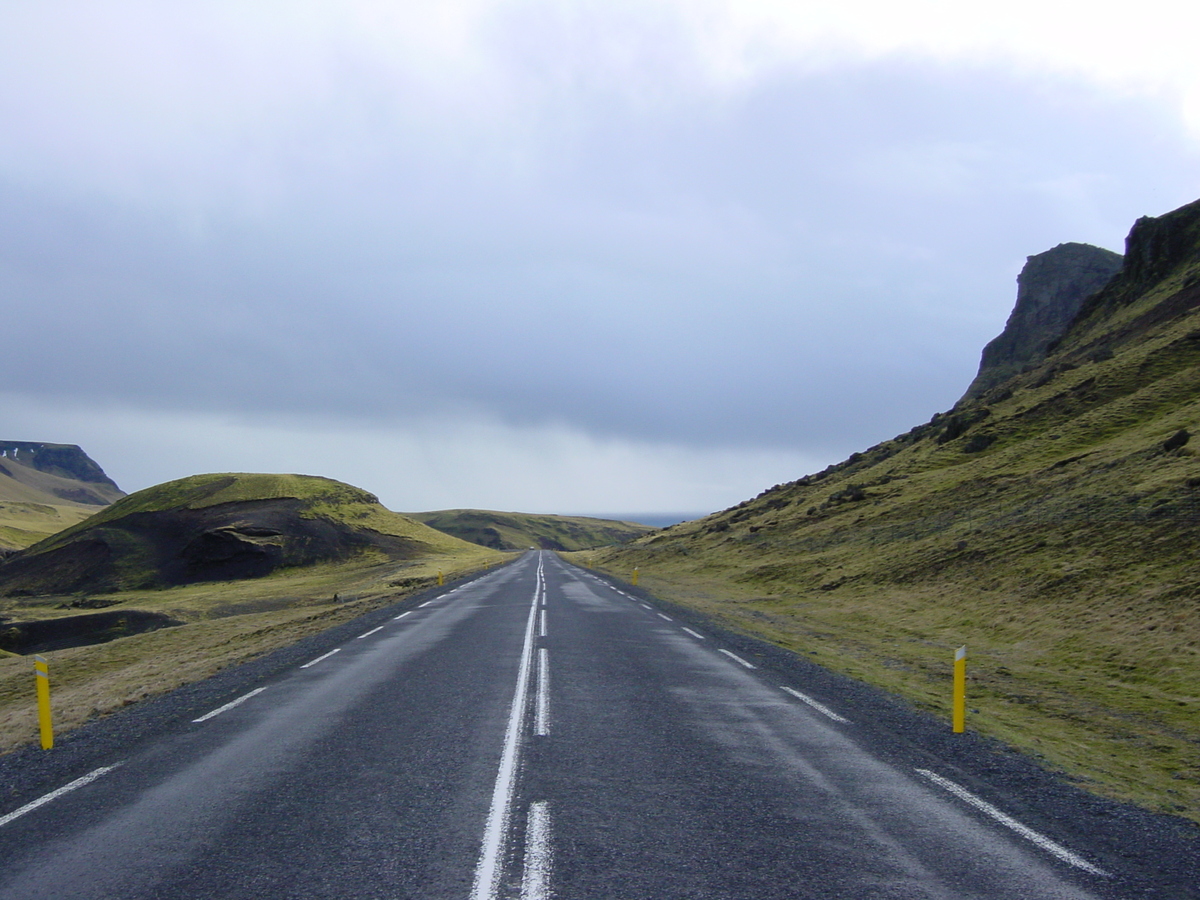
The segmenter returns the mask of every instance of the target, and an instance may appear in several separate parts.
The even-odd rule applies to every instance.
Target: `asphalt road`
[[[960,742],[944,753],[919,739],[933,723],[878,703],[797,663],[543,553],[529,553],[513,565],[379,614],[258,667],[162,703],[141,730],[111,722],[76,737],[64,757],[77,771],[42,770],[32,781],[63,793],[16,791],[22,802],[0,810],[0,898],[223,898],[559,898],[856,898],[1020,898],[1192,897],[1193,842],[1173,834],[1146,835],[1146,819],[1132,813],[1128,822],[1016,762],[963,768]],[[1146,862],[1146,846],[1155,842],[1177,858]],[[18,777],[29,752],[0,768],[3,778]]]

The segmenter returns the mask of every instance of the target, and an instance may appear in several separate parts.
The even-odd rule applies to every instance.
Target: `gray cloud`
[[[27,137],[0,142],[0,278],[7,336],[0,377],[10,390],[42,402],[115,402],[150,410],[322,416],[384,426],[445,411],[532,427],[557,422],[591,435],[696,446],[790,448],[817,456],[848,452],[906,429],[953,402],[969,382],[983,345],[1004,324],[1023,257],[1071,239],[1117,248],[1132,219],[1195,199],[1198,154],[1165,102],[1106,94],[1079,82],[1026,75],[998,66],[954,67],[894,58],[832,69],[787,69],[723,93],[686,90],[686,66],[664,49],[664,72],[611,71],[613,49],[553,44],[558,24],[518,17],[498,21],[491,35],[496,84],[472,75],[460,86],[431,85],[338,42],[286,41],[228,59],[204,55],[228,47],[211,34],[182,45],[178,23],[156,24],[185,58],[149,53],[119,72],[113,48],[100,53],[99,71],[48,71],[27,58],[25,83],[0,95],[0,121],[22,122]],[[162,64],[161,86],[132,90]],[[98,92],[101,111],[72,121]],[[589,53],[600,53],[608,69],[588,70]]]

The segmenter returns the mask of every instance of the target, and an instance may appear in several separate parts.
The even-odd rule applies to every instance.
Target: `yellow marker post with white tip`
[[[953,688],[953,733],[961,733],[965,732],[966,692],[966,646],[964,645],[957,650],[955,656]]]
[[[35,678],[38,703],[41,744],[42,748],[47,750],[53,748],[53,731],[51,715],[48,667],[48,661],[38,654],[35,658]]]

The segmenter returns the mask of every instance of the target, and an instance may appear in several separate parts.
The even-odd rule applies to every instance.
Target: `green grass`
[[[88,518],[97,511],[97,507],[72,504],[54,504],[19,502],[0,502],[0,549],[22,549]]]
[[[407,514],[416,520],[461,539],[497,549],[523,549],[531,547],[569,551],[599,547],[624,542],[656,530],[642,524],[595,518],[459,509]]]
[[[727,511],[612,549],[585,554],[584,561],[625,578],[638,565],[643,585],[667,598],[694,606],[733,627],[758,635],[908,698],[948,720],[953,649],[968,645],[971,677],[969,728],[991,734],[1044,760],[1092,790],[1200,821],[1200,531],[1200,440],[1168,453],[1161,444],[1181,427],[1200,435],[1200,315],[1193,311],[1132,339],[1107,360],[1089,361],[1076,341],[1040,370],[1017,377],[1012,397],[990,404],[988,415],[951,441],[936,443],[945,418],[858,455],[828,473],[778,487]],[[964,452],[974,433],[995,438],[983,452]],[[1139,301],[1118,318],[1126,324],[1150,308]],[[1074,364],[1040,384],[1051,364]],[[985,405],[987,396],[959,411],[969,413]]]

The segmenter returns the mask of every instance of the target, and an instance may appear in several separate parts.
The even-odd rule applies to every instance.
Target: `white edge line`
[[[917,768],[916,771],[933,782],[1060,859],[1071,865],[1098,876],[1107,877],[1108,873],[1100,869],[1058,843],[1026,826],[1001,811],[991,804],[974,795],[956,783],[929,770]]]
[[[696,638],[701,640],[705,640],[704,636],[696,632],[691,629],[686,627],[682,627],[682,630],[686,632]]]
[[[381,630],[384,626],[381,625],[366,632],[360,635],[359,635],[357,639],[362,639],[367,637]]]
[[[728,650],[722,648],[718,648],[718,652],[724,654],[744,666],[750,669],[756,669],[755,665],[747,661]]]
[[[397,620],[409,615],[412,613],[412,609],[402,613],[394,618],[393,620]]]
[[[309,662],[300,666],[300,668],[308,668],[324,660],[340,651],[341,648],[337,648]]]
[[[787,686],[781,686],[782,690],[790,694],[831,719],[841,723],[850,724],[850,720],[844,717],[812,698],[794,689]]]
[[[435,602],[434,600],[429,600],[419,604],[417,608],[423,608]]]
[[[251,691],[244,695],[219,707],[200,717],[193,720],[193,723],[201,723],[239,705],[249,699],[266,690],[264,686]]]
[[[49,793],[42,796],[5,815],[0,818],[0,827],[71,791],[84,786],[119,767],[123,763],[117,763],[113,765],[99,768]]]

